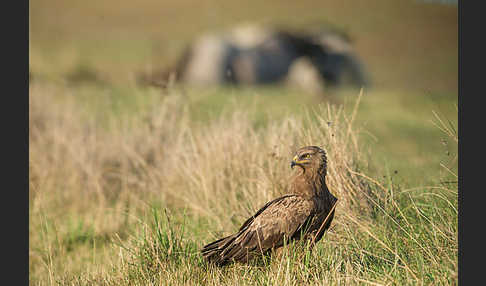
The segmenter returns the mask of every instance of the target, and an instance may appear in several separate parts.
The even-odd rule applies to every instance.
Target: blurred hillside
[[[388,0],[298,1],[231,1],[162,1],[144,0],[136,2],[107,0],[101,1],[89,1],[32,0],[30,4],[30,69],[33,75],[55,78],[78,68],[91,69],[102,75],[104,79],[116,84],[132,80],[136,71],[168,66],[176,60],[190,41],[200,34],[209,31],[219,31],[244,22],[250,22],[295,28],[309,29],[329,25],[348,33],[351,37],[357,53],[363,60],[372,77],[374,88],[396,89],[432,93],[457,93],[458,63],[458,41],[457,6],[423,1]]]

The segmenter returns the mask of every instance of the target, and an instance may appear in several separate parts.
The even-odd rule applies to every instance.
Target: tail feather
[[[240,232],[239,233],[229,236],[220,239],[208,244],[202,248],[201,252],[204,258],[211,262],[221,266],[234,261],[245,262],[249,260],[253,255],[258,246],[251,242],[256,232]]]
[[[205,258],[209,261],[214,263],[218,265],[223,265],[227,263],[228,261],[221,254],[228,246],[228,245],[232,243],[236,237],[236,235],[232,235],[217,240],[206,245],[202,248],[201,252],[204,258]]]
[[[225,259],[238,261],[242,260],[246,261],[248,257],[244,258],[249,255],[249,253],[248,249],[249,245],[248,245],[255,233],[256,232],[250,231],[252,232],[245,231],[247,232],[243,233],[239,236],[242,239],[239,239],[238,243],[231,243],[233,244],[227,246],[221,254],[221,256],[225,257]]]

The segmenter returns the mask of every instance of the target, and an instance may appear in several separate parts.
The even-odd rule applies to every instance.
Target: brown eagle
[[[219,266],[232,262],[247,262],[255,256],[266,254],[281,247],[290,240],[306,239],[311,241],[311,246],[322,238],[323,234],[329,227],[334,216],[334,209],[337,199],[330,192],[325,181],[327,166],[326,152],[317,146],[307,146],[299,149],[291,162],[290,168],[299,167],[298,171],[291,181],[288,194],[270,201],[244,222],[237,233],[217,240],[204,246],[201,251],[203,257]]]

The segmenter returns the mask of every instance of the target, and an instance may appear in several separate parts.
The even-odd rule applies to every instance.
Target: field
[[[339,1],[249,1],[244,3],[220,1],[125,1],[76,1],[36,0],[30,2],[29,171],[29,285],[197,285],[456,285],[458,268],[457,107],[458,90],[457,6],[401,0]],[[135,81],[136,73],[170,65],[194,36],[208,30],[219,30],[247,21],[296,27],[328,23],[351,34],[358,54],[366,64],[374,84],[366,90],[345,89],[319,97],[281,86],[241,88],[221,87],[202,89],[175,86],[165,90],[138,86]],[[198,252],[203,245],[218,237],[232,233],[265,202],[285,193],[291,155],[296,148],[310,144],[323,146],[329,154],[328,185],[340,200],[331,229],[311,253],[298,244],[288,246],[293,250],[281,257],[256,261],[247,266],[238,264],[219,269],[204,262]]]

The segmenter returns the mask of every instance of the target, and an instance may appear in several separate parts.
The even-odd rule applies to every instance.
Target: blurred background
[[[366,63],[376,88],[390,88],[424,92],[457,92],[457,5],[449,5],[431,1],[405,0],[387,1],[383,0],[361,1],[304,1],[297,3],[290,1],[247,2],[243,3],[222,1],[140,1],[135,5],[130,1],[75,1],[38,0],[30,2],[30,61],[32,73],[52,77],[71,72],[80,65],[99,73],[112,83],[124,83],[133,77],[135,72],[152,67],[157,68],[172,64],[182,53],[184,48],[197,37],[206,32],[219,32],[243,23],[253,23],[272,26],[284,26],[289,28],[312,29],[329,26],[348,34],[358,55]]]
[[[234,36],[240,27],[251,27],[254,40],[262,30],[266,38],[274,36],[276,31],[285,31],[305,38],[326,30],[339,35],[360,65],[366,83],[359,111],[360,122],[371,134],[368,138],[383,161],[391,155],[394,169],[405,166],[427,167],[427,162],[438,162],[430,153],[440,147],[439,132],[430,122],[433,117],[432,111],[441,113],[450,120],[457,121],[458,73],[458,40],[457,1],[388,0],[298,1],[162,1],[142,0],[137,2],[112,0],[90,1],[35,0],[30,2],[29,56],[30,60],[30,84],[62,88],[92,108],[105,108],[99,97],[109,98],[109,106],[121,112],[131,112],[135,107],[150,103],[142,94],[167,92],[167,86],[173,83],[186,96],[194,116],[203,121],[212,118],[236,102],[241,106],[251,106],[257,99],[257,115],[271,113],[274,117],[285,116],[286,112],[300,112],[300,106],[324,101],[352,106],[359,93],[359,83],[353,89],[343,84],[334,89],[329,82],[321,82],[319,87],[308,83],[317,77],[306,69],[292,68],[288,74],[301,76],[290,85],[285,80],[263,85],[218,84],[193,87],[189,83],[169,79],[168,72],[184,60],[184,56],[207,35],[222,41]],[[279,57],[265,66],[283,62]],[[211,68],[202,67],[202,73],[212,73]],[[254,61],[266,60],[264,55]],[[271,50],[266,55],[276,55]],[[212,70],[219,64],[215,61]]]

